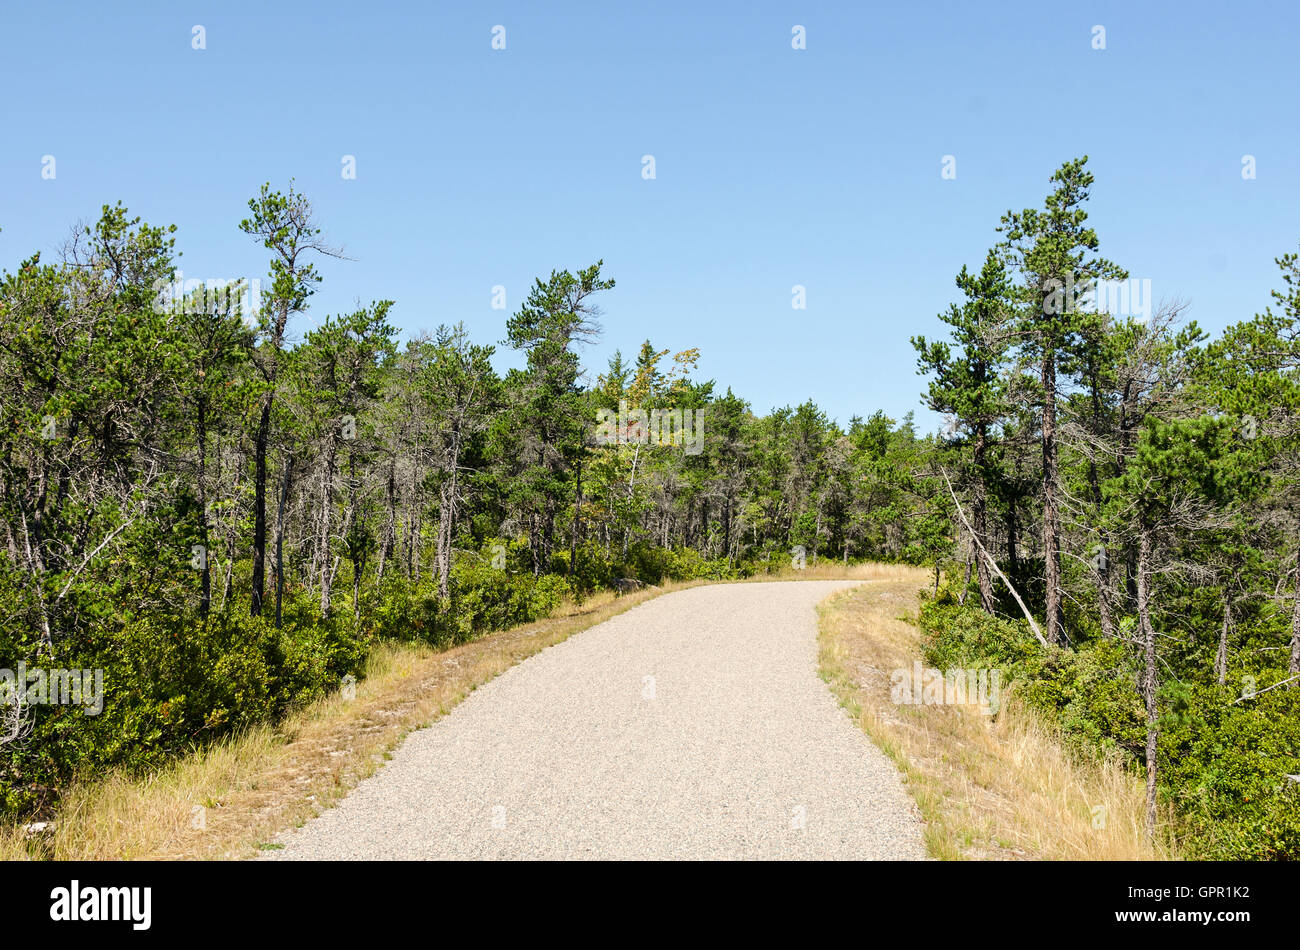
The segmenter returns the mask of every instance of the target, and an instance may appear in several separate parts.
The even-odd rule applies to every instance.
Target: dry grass
[[[875,563],[852,564],[845,567],[834,561],[827,561],[815,566],[809,566],[805,569],[797,571],[787,569],[778,574],[765,575],[761,574],[745,580],[753,582],[784,580],[796,581],[819,580],[839,580],[844,579],[874,581],[907,581],[912,587],[916,587],[914,580],[918,573],[918,569],[907,565]]]
[[[374,651],[350,701],[337,694],[319,701],[277,727],[263,726],[188,755],[143,778],[117,773],[71,787],[63,796],[50,833],[29,839],[19,828],[0,826],[0,859],[44,858],[69,860],[242,858],[254,854],[278,833],[300,824],[331,805],[382,764],[408,732],[428,725],[448,712],[470,692],[523,659],[660,594],[710,582],[696,581],[643,590],[620,598],[604,592],[580,605],[566,604],[549,619],[497,633],[442,652],[423,646],[385,644]],[[899,568],[886,565],[854,565],[844,568],[833,562],[802,571],[756,576],[751,581],[844,578],[873,579],[898,577]]]
[[[910,668],[921,655],[921,633],[911,621],[917,610],[916,590],[928,582],[929,574],[915,570],[909,578],[880,582],[835,596],[821,607],[820,663],[822,676],[859,726],[897,762],[927,824],[926,841],[933,856],[942,859],[1046,859],[1147,860],[1177,857],[1168,841],[1151,842],[1144,832],[1144,796],[1140,780],[1116,761],[1070,753],[1052,730],[1003,687],[998,715],[982,715],[976,706],[902,705],[890,700],[890,670]]]

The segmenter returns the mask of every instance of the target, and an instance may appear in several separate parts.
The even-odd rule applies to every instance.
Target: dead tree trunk
[[[1140,528],[1137,563],[1137,592],[1139,627],[1144,661],[1141,690],[1145,706],[1146,720],[1146,829],[1149,837],[1155,836],[1158,769],[1158,749],[1157,668],[1156,639],[1150,613],[1151,531],[1144,525]]]
[[[286,504],[291,485],[293,461],[293,451],[289,450],[286,456],[285,469],[281,487],[278,509],[276,535],[276,600],[275,627],[280,628],[282,621],[282,604],[284,584],[283,541],[285,526]]]
[[[1042,462],[1043,542],[1045,566],[1047,640],[1063,646],[1068,645],[1063,622],[1062,582],[1060,556],[1060,522],[1058,488],[1058,448],[1056,438],[1056,375],[1055,352],[1047,345],[1041,364],[1041,379],[1044,395],[1041,429],[1042,433]]]
[[[1293,675],[1300,674],[1300,553],[1297,555],[1297,575],[1294,594],[1291,628],[1290,655],[1288,672]],[[1297,681],[1293,679],[1291,688],[1296,688]]]
[[[273,368],[268,377],[268,389],[263,399],[255,443],[254,530],[250,608],[250,615],[256,617],[262,614],[265,584],[267,455],[270,436],[275,377]]]
[[[211,556],[209,550],[209,531],[207,507],[207,482],[206,475],[207,435],[206,398],[200,396],[197,406],[197,480],[199,532],[200,549],[202,553],[200,567],[201,577],[200,616],[205,619],[209,616],[211,601]]]
[[[1231,594],[1225,587],[1221,630],[1215,664],[1218,684],[1222,685],[1226,683],[1227,661],[1227,646],[1231,620]]]

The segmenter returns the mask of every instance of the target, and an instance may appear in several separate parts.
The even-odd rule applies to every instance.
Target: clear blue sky
[[[1154,298],[1185,298],[1200,324],[1213,331],[1264,308],[1277,281],[1272,259],[1300,243],[1299,6],[1293,2],[897,3],[375,3],[7,4],[0,16],[0,70],[4,91],[0,171],[0,266],[10,270],[34,249],[51,256],[71,225],[117,199],[154,224],[175,223],[186,277],[261,276],[266,257],[236,226],[261,182],[283,187],[292,176],[314,202],[329,236],[356,260],[323,262],[324,284],[298,334],[329,313],[382,297],[397,301],[393,319],[407,333],[462,319],[480,342],[500,341],[507,313],[490,309],[492,285],[504,285],[513,312],[535,276],[601,259],[619,286],[604,299],[604,338],[583,355],[594,376],[616,346],[631,355],[647,336],[660,348],[700,347],[702,373],[750,400],[758,412],[811,397],[839,421],[880,408],[897,417],[919,405],[911,334],[934,335],[960,266],[980,263],[1002,211],[1040,203],[1060,162],[1087,152],[1097,179],[1091,213],[1106,255],[1152,283]],[[807,311],[791,310],[792,285],[807,287]],[[1257,180],[1242,180],[1242,155],[1256,156]],[[957,179],[940,179],[943,155],[956,156]],[[356,155],[356,181],[341,178],[343,155]],[[655,155],[657,179],[642,180],[642,155]],[[191,49],[192,25],[206,27],[206,50]],[[41,180],[41,158],[55,155],[57,178]],[[506,26],[506,50],[490,49],[495,24]],[[807,49],[791,49],[793,25],[806,27]],[[1092,26],[1106,27],[1106,50],[1092,50]]]

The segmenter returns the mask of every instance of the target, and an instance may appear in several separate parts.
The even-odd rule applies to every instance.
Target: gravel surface
[[[920,822],[893,764],[850,722],[817,674],[816,603],[854,582],[812,581],[717,585],[663,595],[531,657],[480,688],[434,725],[410,734],[386,765],[332,809],[279,839],[285,849],[266,852],[265,859],[924,859]]]

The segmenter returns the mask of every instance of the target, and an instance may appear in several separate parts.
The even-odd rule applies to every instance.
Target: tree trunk
[[[250,615],[256,617],[262,614],[265,583],[267,453],[270,433],[273,396],[269,389],[263,400],[255,444],[254,527],[250,608]]]
[[[45,590],[46,567],[41,552],[41,540],[38,531],[35,545],[32,543],[34,530],[29,523],[25,506],[20,499],[20,503],[24,540],[25,558],[37,597],[37,603],[41,624],[41,642],[38,653],[53,653],[53,636]],[[34,511],[31,522],[39,524],[39,511]]]
[[[276,596],[275,627],[280,628],[282,620],[282,603],[284,584],[283,543],[286,505],[291,483],[293,460],[293,453],[291,449],[286,455],[285,468],[281,489],[278,508],[276,536]]]
[[[361,574],[364,569],[365,557],[365,546],[362,540],[365,532],[364,515],[359,506],[357,496],[356,453],[350,451],[348,457],[348,506],[345,517],[343,535],[346,540],[353,573],[353,597],[354,617],[360,619],[360,603],[359,599]]]
[[[1007,550],[1008,572],[1011,577],[1017,577],[1019,572],[1018,561],[1018,525],[1017,508],[1015,498],[1013,497],[1008,500],[1008,505],[1005,520],[1007,539]]]
[[[396,515],[395,511],[396,501],[395,460],[390,460],[388,476],[386,484],[386,501],[387,517],[383,542],[381,546],[377,575],[377,582],[382,585],[384,575],[387,562],[393,551],[395,539]]]
[[[1109,559],[1103,542],[1100,562],[1097,569],[1098,585],[1098,607],[1100,627],[1103,637],[1112,638],[1116,635],[1116,630],[1110,600],[1110,584]]]
[[[634,488],[637,466],[639,459],[639,443],[634,450],[634,456],[629,481],[627,496],[630,504],[634,496]],[[630,532],[630,525],[624,527],[624,532],[622,554],[622,559],[626,562],[628,551]]]
[[[197,406],[197,486],[199,509],[199,532],[202,555],[201,564],[201,581],[200,616],[205,619],[209,616],[211,601],[211,555],[209,551],[209,529],[207,511],[206,472],[206,439],[207,435],[206,414],[206,397],[200,397]]]
[[[968,549],[965,559],[965,563],[962,588],[959,594],[958,599],[959,605],[964,606],[969,588],[973,564],[973,553],[975,549],[973,542],[969,551]]]
[[[1126,574],[1125,583],[1125,588],[1129,609],[1136,609],[1137,598],[1138,594],[1136,581],[1137,571],[1137,552],[1134,545],[1130,544],[1126,546],[1125,559]]]
[[[556,499],[548,493],[546,497],[542,537],[542,557],[539,574],[549,571],[554,547],[554,533],[557,503]]]
[[[336,433],[331,439],[322,474],[316,557],[319,558],[319,566],[321,586],[320,607],[322,618],[329,618],[332,608],[332,576],[330,568],[330,559],[331,551],[330,538],[332,495],[338,448]]]
[[[819,502],[816,508],[816,513],[815,528],[813,542],[813,567],[817,567],[822,517],[821,504]]]
[[[985,480],[985,470],[987,439],[985,427],[981,425],[977,428],[973,454],[973,461],[976,475],[975,496],[972,501],[972,527],[979,544],[972,542],[972,556],[974,560],[981,608],[984,612],[991,615],[994,610],[993,588],[990,568],[985,558],[978,556],[977,551],[982,547],[987,550],[987,488]],[[962,592],[969,586],[970,560],[968,560],[966,582]]]
[[[407,571],[408,579],[418,583],[420,574],[419,550],[421,533],[421,501],[418,494],[419,477],[418,466],[413,458],[408,513],[409,520],[408,529]]]
[[[1155,837],[1158,766],[1157,754],[1158,746],[1157,673],[1156,638],[1150,615],[1151,531],[1144,525],[1140,528],[1137,571],[1137,579],[1139,628],[1142,640],[1144,663],[1141,689],[1145,705],[1147,734],[1146,739],[1146,829],[1149,837]]]
[[[233,572],[235,548],[235,539],[233,530],[228,530],[226,536],[226,565],[223,577],[223,590],[221,604],[221,608],[224,613],[229,598],[233,582]]]
[[[1047,640],[1062,645],[1069,645],[1063,622],[1060,552],[1060,526],[1058,486],[1056,427],[1056,377],[1055,354],[1050,348],[1050,341],[1045,341],[1040,380],[1044,393],[1042,420],[1043,498],[1043,540],[1045,567]]]
[[[451,547],[454,535],[457,483],[456,472],[453,473],[451,482],[442,486],[440,491],[439,526],[437,545],[437,563],[439,596],[445,599],[449,597],[449,583],[451,556]]]
[[[1109,548],[1107,534],[1099,531],[1100,547],[1099,556],[1093,561],[1097,574],[1099,619],[1102,635],[1107,638],[1115,637],[1115,629],[1109,597],[1110,591]],[[1103,416],[1101,387],[1095,368],[1090,374],[1090,388],[1092,411],[1092,428],[1094,432],[1101,433],[1103,426],[1102,422]],[[1103,500],[1098,469],[1094,458],[1090,458],[1087,467],[1087,478],[1094,508],[1099,513],[1103,505]]]
[[[1231,594],[1225,587],[1221,630],[1215,664],[1215,671],[1218,677],[1217,681],[1221,685],[1226,684],[1227,658],[1227,645],[1231,622]]]
[[[1288,670],[1291,675],[1300,674],[1300,555],[1298,555],[1297,574],[1291,624],[1292,632],[1290,645],[1291,649]],[[1290,688],[1297,688],[1297,681],[1293,680]]]
[[[571,528],[570,553],[567,576],[572,577],[575,570],[578,543],[581,524],[581,506],[583,498],[582,489],[582,461],[580,453],[575,462],[575,494],[573,523]]]

